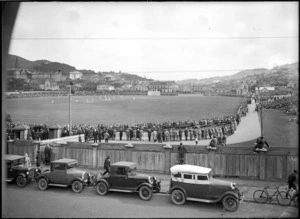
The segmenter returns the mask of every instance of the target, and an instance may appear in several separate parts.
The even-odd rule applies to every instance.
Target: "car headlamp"
[[[151,184],[153,184],[153,178],[150,176],[148,176],[148,182]]]
[[[28,176],[29,172],[29,171],[27,171],[26,173]]]
[[[236,187],[236,184],[235,183],[231,183],[231,188],[233,191]]]

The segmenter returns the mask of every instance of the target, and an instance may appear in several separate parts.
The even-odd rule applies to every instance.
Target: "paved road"
[[[298,217],[298,209],[294,207],[283,207],[275,205],[262,205],[251,203],[241,203],[238,212],[228,212],[224,210],[221,204],[210,204],[194,202],[188,202],[183,206],[177,206],[170,203],[168,195],[154,195],[150,201],[142,201],[137,194],[109,192],[107,196],[99,196],[96,192],[94,188],[90,187],[85,188],[82,193],[78,194],[72,192],[71,188],[50,187],[47,191],[40,191],[35,184],[30,184],[23,188],[19,188],[13,184],[8,184],[6,190],[5,200],[2,204],[2,217],[17,218],[21,217],[32,218],[41,218],[45,217],[52,218],[73,217],[87,218],[85,217],[95,218],[93,217],[102,218],[132,218],[136,217],[159,218],[164,218],[168,217],[177,218],[221,217],[230,218],[244,217],[245,218],[262,217],[264,218],[269,217],[273,218],[286,217]]]

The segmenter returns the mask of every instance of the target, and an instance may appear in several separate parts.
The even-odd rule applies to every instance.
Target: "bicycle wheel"
[[[291,197],[287,192],[283,191],[281,192],[279,192],[276,198],[279,205],[284,206],[289,206],[291,202]]]
[[[263,204],[265,204],[267,202],[268,198],[268,197],[267,193],[263,190],[257,190],[253,193],[253,197],[256,203],[257,202]]]

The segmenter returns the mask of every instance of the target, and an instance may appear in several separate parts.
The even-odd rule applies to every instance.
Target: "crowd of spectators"
[[[289,97],[284,97],[280,99],[271,99],[267,97],[262,98],[261,101],[262,107],[265,109],[283,109],[287,114],[295,116],[298,116],[298,104],[299,102],[297,97],[295,96],[291,96]]]
[[[108,141],[108,139],[115,140],[140,141],[165,142],[173,141],[194,140],[202,140],[211,139],[215,136],[222,138],[232,135],[235,131],[241,120],[241,117],[246,115],[248,111],[247,100],[244,99],[238,109],[236,114],[222,117],[217,117],[210,119],[189,120],[183,121],[174,121],[172,122],[168,121],[159,123],[155,122],[132,124],[111,124],[109,125],[99,124],[95,126],[88,124],[76,124],[72,125],[72,132],[69,134],[69,129],[66,125],[62,127],[61,136],[62,137],[73,135],[85,134],[85,138],[81,141],[88,141],[92,139],[96,142],[103,140]],[[27,124],[29,128],[27,139],[32,140],[45,140],[49,139],[49,129],[50,125],[44,124],[40,125],[34,124]],[[13,139],[13,128],[20,124],[7,123],[7,139]]]

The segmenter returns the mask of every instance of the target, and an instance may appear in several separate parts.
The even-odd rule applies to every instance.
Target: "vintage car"
[[[97,174],[96,181],[96,190],[99,195],[106,195],[109,191],[132,192],[139,192],[139,197],[143,200],[150,200],[153,193],[157,193],[160,192],[161,184],[160,186],[161,181],[155,177],[136,173],[137,164],[133,162],[122,161],[112,164],[111,167],[110,172],[104,175],[100,174]]]
[[[232,212],[238,210],[239,204],[243,197],[239,190],[234,183],[223,180],[218,179],[214,179],[212,176],[211,169],[209,168],[199,166],[184,164],[186,165],[176,165],[170,168],[171,174],[170,187],[169,192],[171,201],[177,205],[183,205],[186,200],[196,201],[209,203],[213,203],[222,202],[225,209]]]
[[[89,173],[86,172],[82,170],[76,168],[77,164],[77,160],[64,158],[52,162],[50,165],[50,170],[48,169],[42,172],[40,176],[38,177],[37,182],[39,189],[43,190],[47,190],[48,186],[55,186],[66,187],[71,186],[74,193],[79,193],[82,191],[84,186],[90,184],[89,177]]]
[[[21,187],[25,187],[28,182],[30,183],[31,182],[35,180],[41,172],[41,168],[30,167],[26,167],[25,164],[25,156],[15,155],[5,155],[4,158],[6,163],[7,173],[6,182],[11,182],[15,181],[18,186]]]

